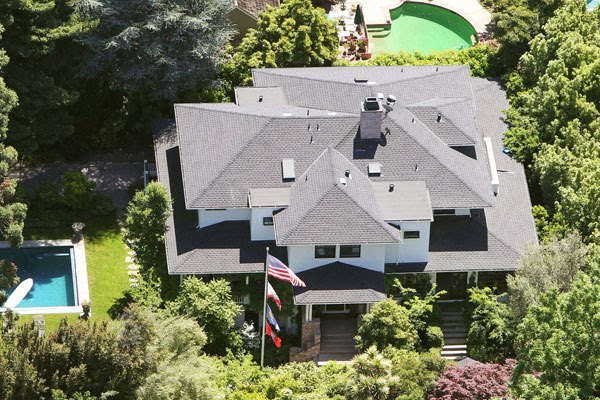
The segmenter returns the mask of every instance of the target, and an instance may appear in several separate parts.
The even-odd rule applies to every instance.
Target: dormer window
[[[263,225],[266,226],[272,226],[273,224],[273,217],[263,217]]]

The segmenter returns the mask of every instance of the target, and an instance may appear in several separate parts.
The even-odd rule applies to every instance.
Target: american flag
[[[268,254],[267,257],[267,271],[268,275],[280,280],[284,281],[289,282],[294,286],[298,286],[305,287],[306,285],[301,279],[297,277],[295,273],[290,269],[282,262],[278,259]]]

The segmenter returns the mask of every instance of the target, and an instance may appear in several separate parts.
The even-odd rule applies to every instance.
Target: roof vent
[[[284,181],[294,180],[295,178],[295,166],[294,159],[283,159],[282,162],[282,177]]]
[[[381,164],[377,162],[372,162],[368,164],[368,175],[371,176],[381,176]]]
[[[384,100],[384,96],[383,93],[377,93],[377,98],[379,101],[383,101]]]
[[[437,116],[437,121],[439,124],[442,120],[442,116],[441,113],[438,113]]]
[[[355,83],[367,83],[369,79],[360,77],[355,77],[354,80]]]
[[[389,184],[389,192],[393,192],[394,190],[394,184]]]
[[[346,178],[340,178],[339,180],[340,184],[345,185],[343,186],[347,185],[347,181]]]
[[[261,95],[259,95],[258,100],[258,102],[263,102],[263,96]]]
[[[345,177],[350,177],[350,170],[345,170]]]

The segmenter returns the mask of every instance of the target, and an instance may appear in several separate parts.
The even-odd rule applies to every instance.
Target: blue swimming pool
[[[21,248],[17,249],[9,248],[0,248],[0,259],[7,259],[15,263],[18,269],[17,273],[21,280],[33,278],[33,287],[26,297],[18,304],[17,308],[74,306],[76,303],[72,264],[73,254],[73,247],[66,246],[56,247],[49,247]]]
[[[600,0],[588,0],[587,2],[587,6],[588,10],[594,9],[600,2]]]

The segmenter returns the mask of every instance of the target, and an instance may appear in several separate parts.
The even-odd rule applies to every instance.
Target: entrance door
[[[436,277],[437,291],[445,290],[447,293],[440,298],[442,300],[465,300],[467,296],[467,272],[460,272],[458,273],[437,273]]]

